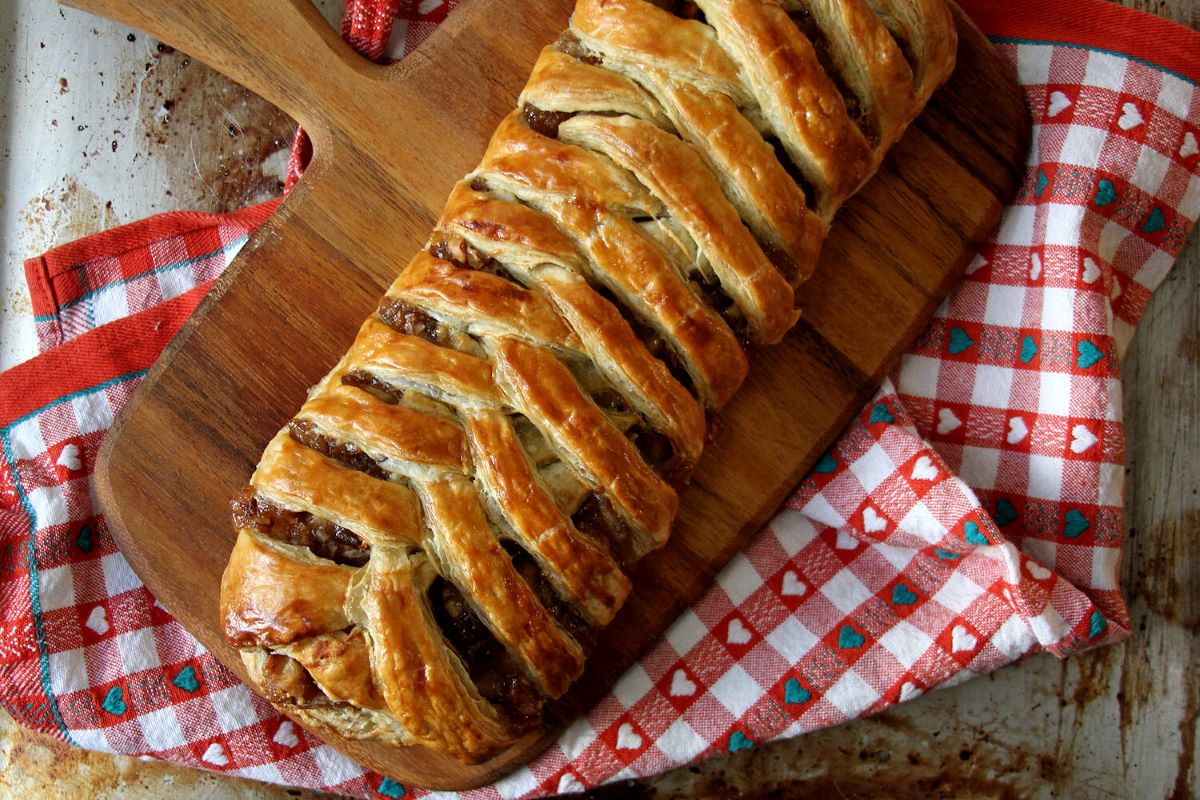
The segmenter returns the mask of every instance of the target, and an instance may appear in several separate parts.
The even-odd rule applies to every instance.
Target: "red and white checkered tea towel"
[[[1027,181],[993,237],[900,366],[780,512],[598,706],[533,763],[469,797],[512,798],[591,786],[843,722],[1046,649],[1061,656],[1127,636],[1130,621],[1116,581],[1122,546],[1123,436],[1118,362],[1151,293],[1163,281],[1200,210],[1200,35],[1096,0],[974,1],[963,4],[993,39],[1025,89],[1036,128]],[[84,747],[153,757],[243,776],[370,797],[422,796],[422,790],[365,770],[294,726],[236,680],[160,607],[117,551],[89,493],[88,479],[100,441],[135,384],[270,206],[218,218],[187,214],[156,218],[57,249],[27,264],[44,354],[0,376],[0,698],[16,720]],[[388,3],[361,1],[346,32],[365,50],[387,37]],[[400,8],[417,19],[447,10],[432,0]]]

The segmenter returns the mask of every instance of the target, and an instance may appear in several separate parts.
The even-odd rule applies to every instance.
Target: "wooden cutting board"
[[[301,403],[306,391],[340,356],[395,274],[421,246],[454,181],[475,165],[496,122],[511,109],[538,51],[565,27],[573,0],[475,0],[454,13],[427,43],[397,66],[379,67],[361,59],[332,32],[308,0],[70,0],[68,4],[118,19],[210,64],[277,105],[301,122],[314,141],[316,155],[303,180],[256,234],[149,374],[104,442],[94,482],[110,530],[138,575],[181,623],[234,672],[245,677],[240,657],[224,642],[218,619],[218,585],[234,538],[228,502],[246,482],[265,444]],[[753,353],[750,380],[722,414],[723,434],[707,451],[682,499],[671,543],[638,566],[633,593],[572,691],[549,708],[547,733],[530,736],[485,764],[468,768],[425,749],[346,741],[327,730],[317,734],[372,769],[424,788],[466,788],[489,782],[532,758],[611,686],[624,669],[708,586],[721,566],[748,541],[850,420],[927,321],[1021,182],[1029,128],[1022,96],[995,51],[961,13],[959,69],[883,165],[878,177],[840,212],[814,279],[803,287],[803,320],[781,344]]]

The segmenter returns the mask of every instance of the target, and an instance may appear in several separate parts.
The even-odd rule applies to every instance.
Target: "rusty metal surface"
[[[985,678],[938,691],[876,717],[593,793],[598,798],[1059,798],[1191,798],[1200,796],[1196,734],[1200,697],[1200,587],[1193,544],[1200,527],[1200,261],[1200,238],[1193,236],[1171,277],[1156,294],[1123,366],[1129,475],[1126,504],[1129,532],[1122,582],[1136,630],[1128,642],[1061,661],[1039,655]],[[33,354],[20,260],[63,241],[167,209],[230,210],[275,193],[292,127],[286,116],[182,54],[160,49],[144,37],[38,0],[0,1],[0,134],[0,233],[5,259],[0,275],[0,369]],[[140,760],[88,753],[18,728],[0,712],[0,796],[125,798],[160,797],[284,798],[317,796]],[[1200,0],[1121,0],[1199,29]],[[321,0],[331,15],[337,0]]]
[[[57,740],[18,728],[6,714],[0,713],[0,797],[39,800],[43,798],[88,798],[92,800],[157,800],[168,796],[196,800],[313,800],[331,796],[316,792],[293,790],[181,768],[155,761],[112,756],[80,750]]]

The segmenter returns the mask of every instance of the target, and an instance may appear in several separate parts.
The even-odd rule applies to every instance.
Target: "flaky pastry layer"
[[[629,567],[668,540],[681,489],[703,451],[711,414],[727,402],[747,376],[747,349],[777,342],[798,320],[796,293],[812,271],[833,214],[868,178],[953,67],[957,40],[953,20],[942,0],[579,0],[567,33],[541,53],[515,110],[501,121],[478,166],[455,187],[427,245],[400,274],[347,353],[268,446],[233,514],[239,536],[222,581],[221,606],[226,635],[241,651],[252,681],[274,704],[303,720],[352,737],[426,746],[466,762],[482,761],[537,725],[543,701],[561,696],[581,673],[597,630],[610,622],[630,591]]]

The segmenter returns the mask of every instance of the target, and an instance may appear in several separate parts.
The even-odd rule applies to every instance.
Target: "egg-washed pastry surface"
[[[596,632],[611,620],[630,590],[629,568],[668,539],[680,491],[703,450],[711,417],[736,391],[747,373],[747,349],[777,342],[797,321],[796,303],[836,209],[874,173],[884,155],[954,67],[954,21],[942,0],[578,0],[568,31],[542,52],[513,112],[500,123],[478,167],[455,186],[427,246],[402,271],[347,353],[269,445],[232,515],[239,534],[220,588],[223,624],[258,689],[281,710],[347,737],[425,746],[466,762],[480,762],[538,726],[544,701],[561,696],[581,673]]]

